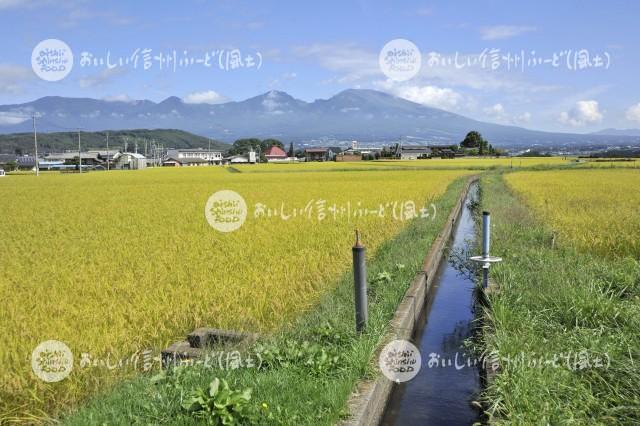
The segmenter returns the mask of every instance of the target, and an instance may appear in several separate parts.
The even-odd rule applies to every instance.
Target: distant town
[[[334,146],[304,144],[303,148],[291,142],[286,147],[280,140],[251,138],[236,140],[232,146],[215,142],[212,148],[210,140],[207,147],[189,148],[168,148],[161,144],[151,143],[129,143],[128,139],[118,146],[109,148],[108,137],[103,147],[83,148],[80,140],[78,149],[67,149],[56,152],[50,150],[37,156],[37,136],[34,136],[34,151],[24,153],[20,148],[13,154],[0,154],[0,169],[6,172],[18,170],[67,171],[109,170],[137,170],[149,167],[185,167],[242,164],[272,163],[319,162],[333,161],[340,162],[383,160],[426,160],[434,158],[449,159],[468,156],[573,156],[596,157],[632,157],[640,155],[640,146],[588,146],[535,147],[514,150],[495,148],[476,131],[470,131],[461,143],[452,145],[429,144],[424,141],[410,141],[402,140],[377,144],[369,142],[342,141]]]

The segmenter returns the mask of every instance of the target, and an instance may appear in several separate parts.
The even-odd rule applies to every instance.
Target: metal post
[[[490,213],[487,211],[483,211],[483,217],[482,240],[482,254],[483,258],[489,258],[490,242]],[[483,288],[488,288],[489,263],[484,263],[482,267],[483,275]]]
[[[107,164],[107,171],[111,170],[110,169],[109,149],[109,133],[107,130],[106,135],[106,142],[107,150],[106,154]]]
[[[81,150],[81,143],[80,134],[80,130],[78,130],[78,151],[79,159],[78,157],[79,163],[79,172],[81,175],[82,171]]]
[[[483,211],[482,230],[482,256],[474,256],[470,257],[471,261],[482,263],[482,285],[484,289],[488,288],[489,270],[491,263],[501,262],[502,258],[490,255],[490,213],[487,211]]]
[[[39,176],[39,171],[38,150],[37,138],[36,123],[36,117],[35,112],[32,116],[33,124],[34,137],[35,153],[34,158],[35,156],[35,168],[36,176]]]
[[[484,258],[489,257],[490,239],[490,213],[487,211],[483,211],[483,223],[482,246],[482,254]]]
[[[356,331],[359,332],[366,328],[368,321],[368,307],[367,298],[366,275],[366,271],[365,254],[366,248],[361,244],[359,232],[356,230],[356,242],[352,249],[353,255],[354,286],[355,298],[355,305]]]

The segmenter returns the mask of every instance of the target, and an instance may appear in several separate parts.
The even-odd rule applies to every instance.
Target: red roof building
[[[268,162],[269,161],[276,161],[287,160],[288,156],[286,152],[278,146],[274,145],[267,149],[264,154]]]

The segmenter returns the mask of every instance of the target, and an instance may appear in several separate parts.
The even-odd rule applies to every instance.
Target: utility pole
[[[106,141],[107,151],[106,155],[107,163],[107,170],[108,172],[110,168],[109,151],[109,133],[107,130],[106,135]]]
[[[35,168],[36,176],[39,176],[39,170],[38,151],[37,138],[35,112],[32,116],[33,124],[34,137],[35,153]]]
[[[81,144],[80,133],[80,129],[78,129],[78,152],[79,158],[78,156],[79,168],[79,172],[80,174],[82,173],[81,166],[82,168],[81,155]]]

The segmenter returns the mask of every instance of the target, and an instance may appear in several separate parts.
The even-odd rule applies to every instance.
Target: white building
[[[181,159],[182,160],[193,160],[197,159],[202,160],[209,164],[221,164],[223,160],[222,152],[216,151],[211,151],[204,149],[172,149],[167,151],[167,157],[178,161],[182,163]]]
[[[147,164],[146,158],[142,154],[125,152],[127,153],[118,153],[113,157],[114,167],[115,169],[124,170],[135,170],[142,169],[146,168]]]

